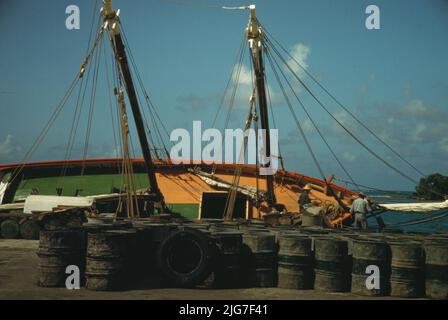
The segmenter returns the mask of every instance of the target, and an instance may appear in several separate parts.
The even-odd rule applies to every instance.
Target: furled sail
[[[204,172],[197,169],[189,169],[190,172],[194,174],[200,178],[209,185],[212,186],[227,189],[232,189],[232,184],[209,173]],[[236,190],[241,193],[248,196],[253,199],[257,199],[257,189],[250,186],[236,186]],[[258,190],[258,198],[264,198],[266,192]]]
[[[426,212],[439,210],[448,208],[448,200],[442,202],[420,203],[405,203],[383,204],[378,204],[378,206],[384,209],[393,211],[410,212]]]

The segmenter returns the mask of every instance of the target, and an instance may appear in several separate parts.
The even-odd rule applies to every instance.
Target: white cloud
[[[253,78],[251,74],[251,70],[245,65],[241,65],[240,73],[238,79],[235,71],[232,77],[234,83],[238,82],[238,87],[235,99],[235,107],[242,109],[247,110],[249,103],[249,99],[253,92],[253,83],[252,85]],[[267,89],[269,96],[266,98],[270,99],[273,105],[277,104],[277,96],[278,96],[271,86],[268,83]],[[229,91],[227,100],[231,95]],[[235,70],[236,70],[238,66],[235,66]]]
[[[312,123],[309,119],[306,119],[302,121],[301,125],[305,133],[310,133],[315,131],[314,125]]]
[[[235,82],[238,80],[239,84],[240,85],[246,85],[251,86],[252,84],[252,79],[251,72],[244,64],[240,66],[241,70],[240,71],[239,78],[237,79],[238,74],[237,73],[236,71],[234,72],[233,77],[233,81]],[[239,66],[237,65],[234,70],[238,70]]]
[[[0,143],[0,159],[5,159],[5,160],[14,158],[21,151],[21,147],[16,145],[15,146],[13,135],[9,134],[8,134],[5,139],[1,142]]]
[[[356,161],[358,157],[354,154],[349,152],[344,152],[342,155],[342,157],[346,160],[350,162],[352,162]]]
[[[291,68],[299,77],[303,75],[304,72],[301,67],[297,65],[295,61],[299,62],[304,69],[308,69],[307,59],[309,55],[311,50],[310,47],[305,45],[301,43],[298,43],[293,46],[291,52],[290,50],[290,55],[295,59],[289,58],[287,61]]]
[[[428,107],[420,100],[411,100],[402,110],[403,112],[409,114],[416,115],[427,112],[428,111]]]

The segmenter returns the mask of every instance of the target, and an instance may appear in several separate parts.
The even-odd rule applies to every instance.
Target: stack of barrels
[[[435,237],[425,242],[424,247],[426,257],[425,268],[425,284],[426,296],[433,299],[448,299],[448,237]]]
[[[37,254],[39,259],[39,274],[38,285],[45,287],[62,287],[66,286],[66,280],[68,276],[66,272],[70,273],[67,267],[73,266],[79,270],[80,282],[82,282],[82,277],[85,261],[85,239],[84,232],[78,228],[73,230],[40,231],[40,237],[39,246]]]
[[[448,299],[448,238],[446,234],[427,236],[421,234],[358,232],[310,227],[295,229],[288,227],[267,228],[260,225],[239,225],[235,223],[194,224],[181,226],[174,224],[135,221],[131,223],[92,225],[88,224],[81,229],[41,231],[38,254],[39,260],[39,285],[51,287],[66,286],[67,267],[73,265],[79,268],[82,281],[89,290],[117,290],[124,289],[150,275],[158,279],[160,285],[171,283],[184,286],[192,286],[203,283],[216,288],[258,287],[275,287],[300,290],[312,289],[329,292],[347,292],[367,296],[390,296],[408,298],[427,297],[435,299]],[[190,259],[186,256],[194,254],[198,256]],[[179,275],[183,268],[187,268],[183,275]],[[168,266],[173,269],[171,273],[167,273]]]
[[[347,241],[336,237],[326,236],[318,236],[313,238],[314,242],[315,260],[315,272],[314,289],[329,292],[344,292],[349,291],[350,285],[350,259],[348,255],[348,246]]]
[[[136,232],[129,230],[107,230],[105,231],[88,233],[86,268],[86,289],[102,291],[108,290],[117,290],[126,288],[132,281],[133,269],[135,258],[134,253]]]
[[[313,285],[313,256],[311,244],[311,238],[295,233],[280,233],[278,237],[278,243],[279,247],[278,256],[278,288],[295,289],[312,289]]]
[[[423,296],[424,288],[424,251],[420,242],[404,239],[403,240],[393,241],[389,243],[391,251],[391,264],[390,287],[390,295],[397,297],[414,298]]]
[[[139,258],[135,265],[134,272],[141,280],[140,282],[141,286],[153,288],[162,286],[165,281],[163,274],[157,267],[156,260],[156,255],[157,249],[165,238],[167,238],[173,227],[162,223],[137,222],[134,225],[134,229],[137,231],[136,252],[135,256]]]
[[[216,247],[216,256],[214,260],[214,265],[212,274],[207,285],[216,288],[231,288],[240,287],[244,281],[244,277],[242,277],[241,252],[242,244],[242,232],[229,230],[220,230],[211,232],[211,236],[215,243]]]
[[[358,239],[353,239],[351,252],[352,258],[351,293],[368,296],[383,296],[388,294],[389,290],[390,264],[390,256],[389,247],[386,242],[380,239],[371,239],[362,238]]]
[[[268,232],[256,231],[249,231],[243,234],[243,261],[245,262],[248,285],[252,287],[275,287],[277,278],[277,250],[276,246],[275,235]]]

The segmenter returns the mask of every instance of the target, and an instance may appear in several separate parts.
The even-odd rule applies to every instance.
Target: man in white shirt
[[[367,213],[371,213],[373,211],[372,210],[366,198],[366,195],[361,192],[361,193],[358,194],[358,198],[356,198],[353,202],[350,212],[354,217],[354,223],[355,227],[365,229],[367,229],[368,225],[367,220]]]

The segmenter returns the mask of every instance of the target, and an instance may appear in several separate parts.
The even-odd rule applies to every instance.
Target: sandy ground
[[[0,239],[0,299],[117,299],[136,299],[181,300],[185,299],[200,300],[216,299],[220,300],[259,299],[284,299],[288,300],[297,299],[370,299],[348,293],[324,293],[312,290],[291,290],[272,288],[228,289],[224,290],[206,289],[178,289],[174,288],[158,289],[134,290],[115,292],[100,292],[90,291],[83,288],[79,290],[68,290],[64,288],[43,288],[36,285],[38,273],[37,267],[38,263],[36,252],[38,241],[22,240],[10,240]],[[391,297],[385,297],[382,299],[391,299]]]

